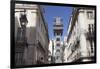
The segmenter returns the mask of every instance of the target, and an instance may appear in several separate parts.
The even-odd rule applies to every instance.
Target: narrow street
[[[17,68],[17,66],[34,65],[49,64],[58,63],[62,63],[87,62],[91,62],[95,61],[95,34],[94,36],[95,30],[95,9],[90,7],[85,7],[61,6],[42,5],[34,4],[17,4],[16,2],[15,7],[15,47],[15,64]]]

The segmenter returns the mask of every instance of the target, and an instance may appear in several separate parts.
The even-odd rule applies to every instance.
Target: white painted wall
[[[86,16],[83,9],[81,10],[79,10],[78,21],[78,23],[80,27],[80,34],[81,32],[80,37],[80,43],[81,51],[81,55],[85,57],[86,56],[88,56],[87,48],[86,45],[87,47],[86,43],[86,39],[85,35],[86,29],[86,25],[87,21],[85,19],[86,17],[84,16]]]

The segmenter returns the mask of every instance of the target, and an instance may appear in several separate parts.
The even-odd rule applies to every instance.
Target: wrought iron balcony
[[[88,27],[88,32],[86,34],[87,40],[94,40],[94,31],[95,33],[94,29],[94,25],[93,24],[89,24]]]
[[[94,31],[94,25],[93,24],[89,24],[88,27],[88,31],[86,36],[87,38],[87,40],[89,40],[91,47],[91,53],[94,53],[93,48],[94,50],[93,46],[94,38],[95,29]]]

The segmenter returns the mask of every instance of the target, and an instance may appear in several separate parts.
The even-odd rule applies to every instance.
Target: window
[[[55,34],[58,35],[62,35],[59,33]]]
[[[94,46],[93,41],[90,41],[91,53],[95,52],[94,51],[94,47],[93,49]]]
[[[60,41],[60,38],[57,38],[56,41]]]
[[[93,12],[92,11],[88,11],[87,14],[88,19],[93,19],[94,17]]]
[[[94,30],[94,25],[92,24],[88,24],[88,30],[91,34]]]
[[[58,49],[55,51],[60,52],[60,50]]]
[[[56,46],[60,46],[60,43],[57,43]]]
[[[91,53],[93,53],[93,44],[94,34],[93,36],[94,32],[94,25],[92,24],[90,24],[88,25],[89,37],[91,48]]]
[[[56,59],[59,59],[59,56],[56,56]]]

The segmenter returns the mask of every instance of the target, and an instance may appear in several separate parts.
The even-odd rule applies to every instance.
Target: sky
[[[48,28],[49,38],[50,40],[54,39],[53,28],[54,21],[54,17],[57,17],[58,16],[62,18],[62,22],[64,27],[63,30],[64,28],[62,38],[61,40],[63,40],[64,36],[67,36],[67,31],[69,23],[70,18],[72,13],[72,7],[64,6],[52,6],[44,5],[42,6],[44,9],[44,15],[43,13],[44,17],[44,18],[47,24],[48,24]]]

